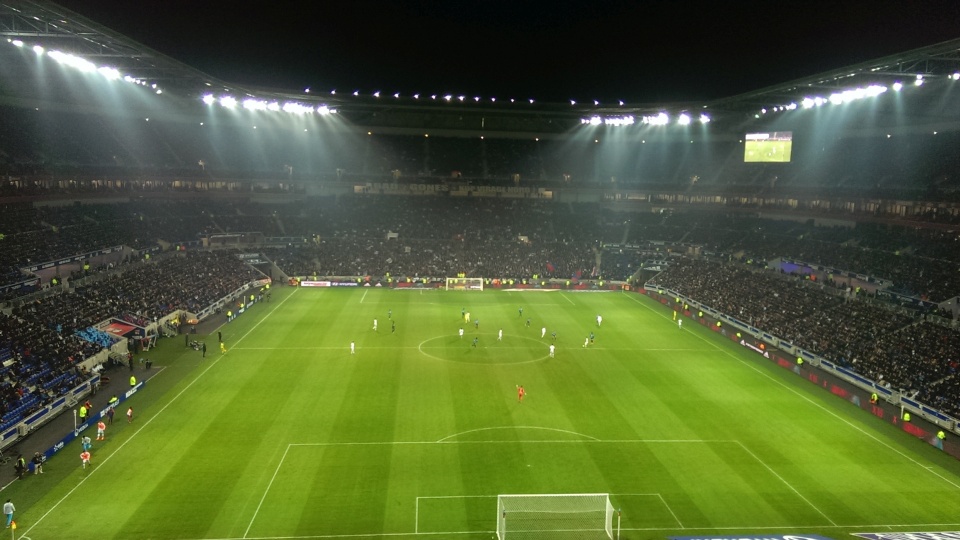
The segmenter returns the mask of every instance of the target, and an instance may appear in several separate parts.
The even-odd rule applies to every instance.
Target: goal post
[[[472,278],[464,277],[460,278],[454,277],[446,277],[446,290],[483,291],[484,279],[482,278]]]
[[[498,496],[497,535],[498,540],[569,539],[601,539],[614,540],[613,520],[615,512],[609,498],[609,494],[502,494]]]

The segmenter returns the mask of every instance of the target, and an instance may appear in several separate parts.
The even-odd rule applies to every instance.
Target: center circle
[[[442,361],[482,365],[512,365],[532,363],[546,360],[549,356],[549,342],[529,337],[506,335],[499,341],[496,334],[470,333],[461,337],[455,334],[450,336],[439,336],[425,340],[418,345],[419,352],[430,358]],[[473,344],[474,338],[479,338],[475,348]]]

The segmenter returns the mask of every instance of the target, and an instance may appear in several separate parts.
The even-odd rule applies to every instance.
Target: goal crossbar
[[[586,493],[584,494],[503,494],[498,496],[497,536],[499,540],[584,538],[585,539],[613,539],[613,522],[614,510],[607,493]]]

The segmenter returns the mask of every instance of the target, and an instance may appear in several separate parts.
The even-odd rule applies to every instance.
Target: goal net
[[[454,278],[448,277],[446,280],[446,290],[483,291],[483,278]]]
[[[613,539],[613,523],[614,509],[609,500],[609,494],[547,494],[513,495],[498,495],[497,536],[499,540],[544,539]]]

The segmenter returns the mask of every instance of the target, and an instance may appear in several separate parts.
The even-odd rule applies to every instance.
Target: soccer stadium
[[[220,540],[263,539],[842,539],[938,540],[960,538],[960,38],[709,101],[652,103],[550,102],[468,95],[283,90],[225,81],[54,3],[0,0],[0,456],[5,522],[13,540],[94,539]]]

